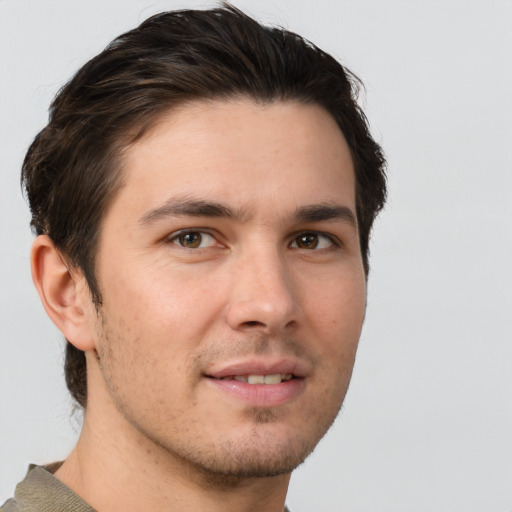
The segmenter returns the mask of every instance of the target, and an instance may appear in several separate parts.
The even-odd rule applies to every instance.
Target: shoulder
[[[11,499],[7,500],[4,504],[0,506],[0,512],[19,512],[20,510],[15,500],[11,498]]]
[[[50,512],[94,512],[94,510],[70,489],[52,475],[51,469],[57,467],[53,465],[45,467],[31,465],[24,480],[19,483],[16,487],[14,498],[9,499],[0,509],[0,512],[37,512],[41,511]]]

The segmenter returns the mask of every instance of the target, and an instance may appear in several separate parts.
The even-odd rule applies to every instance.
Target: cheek
[[[316,288],[314,293],[310,293],[305,303],[308,311],[310,320],[320,329],[327,338],[331,337],[335,340],[346,339],[349,343],[353,338],[358,339],[364,318],[366,303],[366,283],[363,273],[351,273],[331,279]]]
[[[217,309],[219,301],[217,296],[219,288],[207,273],[185,268],[177,268],[168,262],[156,261],[142,267],[127,263],[124,270],[119,268],[110,274],[112,278],[104,285],[109,291],[111,310],[120,323],[127,323],[140,326],[145,331],[165,331],[169,334],[178,331],[200,329],[203,322],[212,317]]]
[[[155,397],[168,395],[171,386],[179,394],[177,387],[187,384],[191,388],[191,379],[197,378],[191,369],[195,358],[200,352],[208,330],[219,317],[220,300],[218,288],[211,283],[203,281],[213,292],[206,293],[204,287],[199,286],[199,277],[182,272],[172,272],[172,268],[161,269],[157,264],[141,273],[129,272],[120,265],[109,279],[104,281],[104,289],[109,291],[104,296],[103,313],[104,325],[100,326],[101,333],[98,343],[98,352],[106,357],[105,364],[107,375],[134,395],[151,393]]]
[[[321,361],[322,372],[326,385],[331,391],[338,390],[343,393],[347,386],[351,375],[365,313],[366,295],[366,285],[364,274],[360,275],[354,273],[331,281],[330,285],[323,287],[323,291],[310,296],[308,317],[311,329],[310,334],[315,341],[313,348],[319,361]]]

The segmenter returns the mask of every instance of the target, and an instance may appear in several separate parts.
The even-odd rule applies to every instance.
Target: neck
[[[89,400],[79,441],[70,455],[54,475],[95,509],[104,512],[119,512],[127,510],[170,510],[177,512],[196,510],[208,510],[212,512],[283,512],[290,474],[264,478],[239,478],[209,473],[180,458],[152,441],[127,421],[110,401],[107,394],[99,393],[92,396],[90,388]]]

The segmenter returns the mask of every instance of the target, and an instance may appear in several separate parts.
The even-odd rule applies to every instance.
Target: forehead
[[[261,105],[246,98],[236,101],[198,101],[187,103],[161,116],[141,139],[127,148],[123,157],[124,186],[119,195],[129,199],[130,206],[142,208],[165,200],[170,193],[184,196],[192,194],[207,198],[221,194],[226,201],[249,206],[262,198],[287,198],[294,202],[303,202],[308,195],[324,196],[315,200],[331,201],[342,198],[353,205],[355,185],[352,159],[345,138],[332,116],[320,106],[293,102],[274,102]]]

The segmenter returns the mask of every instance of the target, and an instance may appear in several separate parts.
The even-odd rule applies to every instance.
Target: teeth
[[[222,380],[234,380],[251,384],[278,384],[284,381],[288,381],[292,379],[293,375],[290,373],[286,374],[259,375],[242,375],[222,377]]]
[[[261,375],[249,375],[248,378],[248,383],[251,384],[264,384],[265,382],[265,376]]]
[[[282,379],[282,375],[280,374],[276,374],[272,375],[266,375],[264,378],[264,383],[267,384],[277,384],[281,383]]]
[[[283,381],[287,381],[292,379],[292,373],[286,374],[259,375],[240,375],[229,377],[225,377],[222,379],[229,380],[234,380],[251,384],[278,384]]]

